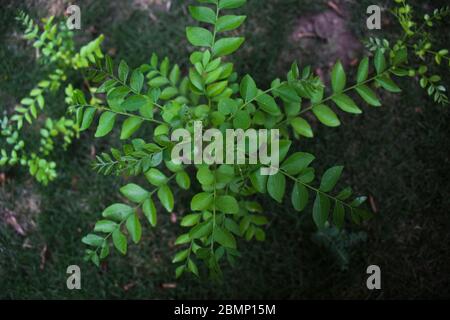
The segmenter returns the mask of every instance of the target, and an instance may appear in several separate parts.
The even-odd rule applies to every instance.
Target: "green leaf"
[[[191,215],[186,215],[182,220],[180,224],[183,227],[191,227],[198,224],[199,223],[201,218],[201,214],[189,214]]]
[[[224,81],[217,82],[212,84],[207,87],[207,95],[211,97],[214,97],[222,93],[226,88],[228,84],[228,81]]]
[[[143,121],[142,119],[135,117],[130,117],[125,120],[122,127],[120,139],[123,140],[130,138],[140,127]]]
[[[386,68],[386,60],[383,53],[381,49],[377,49],[374,59],[375,68],[377,72],[377,74],[381,74]]]
[[[313,107],[312,111],[319,120],[322,123],[327,126],[332,127],[337,127],[341,125],[340,121],[335,113],[327,106],[323,104]]]
[[[190,43],[195,46],[206,47],[211,47],[213,41],[213,37],[212,33],[208,30],[204,28],[198,27],[188,27],[187,26],[186,31],[187,38]]]
[[[257,87],[255,82],[250,75],[246,75],[242,80],[240,84],[240,91],[242,98],[246,101],[244,102],[248,102],[254,99],[257,95]]]
[[[149,196],[149,192],[138,185],[132,183],[125,186],[123,186],[120,190],[120,192],[129,200],[136,203],[141,203]]]
[[[211,205],[213,202],[213,194],[204,192],[202,193],[197,194],[192,198],[191,203],[191,210],[196,211],[201,211],[209,209]]]
[[[140,95],[133,95],[129,97],[121,104],[121,108],[125,111],[134,111],[138,110],[142,107],[147,106],[151,108],[152,107],[152,103],[150,99],[148,97]]]
[[[390,92],[397,93],[401,92],[402,91],[394,82],[390,77],[386,75],[387,76],[383,76],[376,79],[376,82],[380,85],[386,90]]]
[[[284,162],[281,167],[282,170],[287,172],[290,175],[296,175],[298,174],[307,168],[315,159],[315,158],[312,154],[300,152],[297,152],[292,155],[286,160]]]
[[[256,101],[257,101],[259,106],[266,112],[271,115],[277,116],[281,114],[281,112],[273,97],[267,94],[261,94],[256,97]]]
[[[126,254],[127,250],[127,240],[124,234],[118,229],[116,229],[112,234],[113,243],[115,247],[118,251],[124,255]]]
[[[338,228],[342,228],[342,227],[344,223],[345,214],[345,210],[343,204],[340,202],[336,202],[333,213],[333,219],[334,223]]]
[[[340,178],[341,175],[344,167],[342,166],[336,166],[327,170],[324,174],[321,181],[320,190],[324,192],[329,192],[333,189]]]
[[[183,234],[179,236],[175,241],[175,245],[180,245],[189,243],[191,240],[189,234]]]
[[[145,215],[151,226],[155,227],[157,223],[157,215],[156,208],[152,199],[151,198],[147,198],[144,202],[142,207],[144,215]]]
[[[181,188],[185,190],[187,190],[189,189],[191,184],[189,176],[185,171],[181,171],[176,174],[176,181],[178,185]]]
[[[216,202],[216,206],[218,210],[224,213],[235,214],[239,213],[239,205],[237,201],[233,196],[228,195],[225,195],[217,197]]]
[[[184,265],[182,265],[176,268],[176,270],[175,275],[176,273],[176,279],[180,278],[183,274],[186,268],[186,266]]]
[[[145,176],[149,182],[153,185],[157,187],[159,187],[167,183],[167,177],[159,170],[155,168],[151,168],[150,170],[145,173]]]
[[[381,103],[378,98],[375,92],[367,86],[366,85],[362,85],[357,87],[356,86],[356,90],[363,100],[367,103],[372,106],[377,107],[381,106]]]
[[[102,114],[99,119],[99,123],[96,131],[95,136],[97,138],[105,136],[113,129],[116,117],[116,114],[108,111],[103,113]]]
[[[91,125],[95,115],[96,110],[97,109],[93,107],[89,107],[84,110],[83,118],[80,130],[81,131],[87,130]]]
[[[342,92],[346,85],[346,75],[343,67],[341,62],[339,60],[335,65],[332,71],[332,78],[331,76],[333,92],[336,93]]]
[[[267,189],[270,196],[277,201],[277,202],[282,203],[283,198],[285,191],[286,183],[286,179],[284,175],[280,172],[277,173],[277,174],[269,176],[267,185]]]
[[[172,263],[175,263],[180,262],[186,260],[189,254],[189,249],[186,249],[177,253],[172,261]]]
[[[211,220],[203,223],[199,224],[190,230],[189,236],[192,238],[190,239],[198,239],[207,236],[211,234],[213,227],[212,222]]]
[[[199,274],[198,269],[196,265],[192,259],[189,259],[188,262],[188,268],[190,272],[191,272],[198,277],[199,277]]]
[[[224,247],[229,248],[236,249],[236,241],[234,237],[228,230],[221,228],[217,226],[214,231],[214,240]]]
[[[280,96],[283,101],[291,103],[297,103],[297,104],[301,103],[301,99],[293,88],[291,88],[288,84],[284,84],[273,91]]]
[[[313,208],[313,219],[316,225],[319,229],[323,229],[328,218],[330,207],[330,203],[329,198],[324,195],[320,194],[322,193],[317,193]]]
[[[134,70],[131,76],[130,85],[130,86],[136,93],[140,93],[142,89],[144,80],[144,75],[138,70]]]
[[[235,29],[242,25],[242,23],[246,20],[246,16],[228,15],[219,18],[216,24],[217,33],[218,32],[230,31]]]
[[[137,244],[140,240],[142,235],[142,228],[139,220],[137,214],[134,214],[129,216],[126,222],[126,227],[133,241],[133,242]]]
[[[220,0],[219,3],[219,8],[222,9],[234,9],[238,8],[242,6],[246,3],[246,0]]]
[[[191,15],[194,19],[198,21],[213,24],[217,23],[216,22],[216,13],[210,8],[202,6],[189,6],[189,10]]]
[[[214,183],[214,175],[211,171],[207,166],[203,166],[198,169],[197,174],[196,176],[199,182],[203,185],[210,185]]]
[[[127,64],[124,60],[122,60],[119,65],[118,71],[118,75],[120,80],[125,83],[127,80],[128,75],[129,71],[129,68]]]
[[[290,120],[290,122],[296,133],[305,137],[310,138],[314,137],[314,134],[311,127],[308,122],[304,119],[300,117],[297,117]]]
[[[233,120],[233,125],[235,129],[241,129],[245,130],[249,128],[251,124],[251,119],[249,114],[248,111],[244,110],[240,110],[238,111],[237,111]]]
[[[266,175],[261,175],[259,168],[258,170],[254,171],[250,176],[250,180],[253,186],[257,191],[261,193],[265,193],[267,189],[267,184],[268,176]]]
[[[82,242],[87,245],[94,247],[98,247],[102,245],[104,241],[104,238],[94,234],[88,234],[88,235],[82,238]]]
[[[95,232],[110,233],[114,231],[118,226],[118,224],[112,221],[108,220],[101,220],[96,222],[94,229]]]
[[[161,203],[168,212],[172,212],[174,207],[174,199],[173,194],[171,190],[167,185],[164,185],[159,188],[157,193],[158,197],[161,202]]]
[[[229,38],[223,38],[219,40],[214,44],[213,48],[213,52],[214,56],[219,57],[232,54],[234,52],[240,48],[240,47],[243,43],[245,39],[242,37],[231,37]]]
[[[304,210],[304,209],[308,203],[309,198],[309,194],[305,186],[304,185],[297,182],[294,186],[292,193],[291,200],[293,206],[295,210],[300,212]]]
[[[342,94],[337,94],[339,95],[335,95],[332,99],[340,109],[346,112],[354,114],[361,114],[362,112],[355,103],[348,95]]]
[[[359,65],[357,75],[357,83],[359,84],[367,80],[369,71],[369,58],[365,57],[366,58],[362,59]]]
[[[113,220],[117,222],[121,222],[126,219],[129,215],[133,214],[135,210],[131,207],[127,205],[119,203],[108,206],[103,212],[102,215],[105,218]]]

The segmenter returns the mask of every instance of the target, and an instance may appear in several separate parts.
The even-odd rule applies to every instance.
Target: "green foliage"
[[[402,54],[409,57],[408,70],[401,70],[402,75],[407,75],[411,77],[419,77],[420,85],[434,101],[445,106],[449,103],[447,89],[442,83],[441,76],[432,73],[431,67],[434,63],[437,67],[444,65],[450,68],[450,61],[449,50],[445,48],[435,48],[432,30],[439,23],[450,16],[450,7],[447,6],[440,9],[436,9],[430,14],[425,14],[420,22],[412,6],[409,5],[406,0],[394,0],[399,5],[392,10],[403,29],[404,33],[404,37],[395,41],[395,44],[391,47],[390,42],[385,39],[370,39],[370,43],[367,44],[368,48],[374,51],[379,50],[388,54],[392,57],[402,50],[406,52]],[[390,87],[390,83],[380,83],[380,85]],[[408,54],[412,52],[415,54]],[[396,90],[397,88],[391,88]]]
[[[30,173],[38,181],[45,184],[56,178],[56,163],[47,159],[54,149],[55,143],[61,143],[64,150],[70,145],[74,138],[78,137],[79,128],[73,120],[62,117],[58,119],[52,119],[45,112],[46,103],[44,98],[49,94],[56,94],[67,78],[67,73],[72,70],[76,70],[86,67],[97,58],[103,57],[99,46],[103,40],[103,35],[81,48],[78,53],[74,48],[73,33],[67,29],[64,22],[56,23],[54,17],[44,19],[42,30],[25,12],[20,12],[17,19],[25,28],[24,39],[33,42],[33,46],[38,50],[37,57],[39,63],[49,66],[50,73],[41,80],[15,108],[14,113],[8,116],[6,114],[0,122],[1,128],[1,136],[5,138],[6,146],[1,148],[0,166],[13,166],[17,164],[28,167]],[[37,127],[41,137],[38,149],[33,147],[33,142],[26,143],[21,137],[24,130],[33,130],[29,128],[25,128],[24,125]],[[67,103],[72,102],[73,87],[69,84],[65,89]],[[40,116],[42,121],[36,121]]]
[[[239,239],[264,241],[269,220],[260,203],[252,200],[257,193],[265,194],[280,204],[288,198],[296,211],[303,212],[308,206],[312,208],[311,219],[320,231],[325,232],[330,224],[342,229],[346,222],[359,224],[371,218],[372,214],[362,207],[367,198],[354,195],[351,188],[339,186],[343,167],[335,166],[327,170],[316,180],[316,169],[311,165],[316,156],[293,149],[293,140],[312,139],[314,134],[310,121],[312,116],[325,126],[336,127],[341,125],[337,110],[351,114],[361,114],[364,107],[381,107],[378,90],[397,93],[401,91],[393,79],[409,75],[409,52],[406,45],[398,45],[391,49],[385,42],[375,41],[374,56],[362,59],[358,67],[355,80],[351,79],[340,62],[336,63],[331,73],[331,88],[327,88],[320,78],[312,73],[310,66],[300,69],[295,62],[284,79],[275,79],[267,90],[260,89],[250,74],[240,78],[234,71],[234,66],[228,57],[243,45],[244,38],[235,36],[235,31],[245,20],[245,16],[231,15],[229,10],[238,8],[245,4],[246,0],[199,0],[202,6],[190,6],[189,10],[194,19],[203,25],[186,27],[186,36],[194,50],[189,59],[191,65],[184,78],[178,65],[171,65],[168,58],[161,60],[154,54],[147,63],[132,69],[125,60],[116,66],[110,57],[96,60],[89,72],[89,79],[101,85],[91,95],[100,94],[105,96],[105,102],[98,98],[88,102],[83,91],[74,90],[70,110],[76,113],[76,122],[83,131],[96,124],[96,138],[104,137],[117,126],[121,128],[120,140],[132,140],[129,144],[98,156],[94,168],[101,174],[122,174],[145,177],[147,183],[129,183],[119,190],[128,201],[114,204],[104,210],[92,233],[82,239],[88,247],[85,257],[97,265],[110,254],[110,245],[120,253],[126,255],[129,238],[136,244],[141,239],[143,218],[152,227],[156,227],[160,208],[170,213],[177,207],[188,209],[180,224],[185,230],[174,243],[181,247],[171,261],[177,265],[175,273],[178,278],[187,271],[199,277],[199,266],[206,266],[212,275],[220,275],[223,262],[228,261],[232,266],[239,255]],[[221,129],[279,129],[281,135],[280,148],[281,168],[274,176],[262,176],[259,169],[270,169],[261,164],[231,165],[196,165],[192,176],[188,167],[172,163],[169,156],[174,144],[169,138],[175,129],[184,128],[193,133],[193,121],[202,121],[204,127]],[[193,190],[190,205],[175,203],[173,189]],[[409,22],[410,13],[401,11],[401,22],[408,36],[415,26]],[[148,126],[153,132],[152,141],[139,134],[141,126]]]

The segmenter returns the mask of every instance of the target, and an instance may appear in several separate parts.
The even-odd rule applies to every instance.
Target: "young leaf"
[[[277,173],[277,174],[269,176],[267,185],[267,189],[270,196],[277,201],[277,202],[282,203],[283,198],[285,191],[286,183],[286,179],[284,175],[280,172]]]

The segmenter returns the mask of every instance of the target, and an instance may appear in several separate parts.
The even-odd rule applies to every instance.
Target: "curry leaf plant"
[[[355,78],[349,76],[339,61],[331,70],[331,84],[329,88],[307,67],[301,69],[295,62],[284,79],[275,79],[269,88],[261,88],[251,75],[238,76],[229,57],[244,44],[244,38],[236,35],[236,31],[247,18],[232,11],[246,4],[246,0],[198,0],[198,5],[189,7],[189,12],[200,25],[186,27],[186,37],[195,49],[190,56],[190,66],[184,77],[177,64],[171,64],[168,58],[161,60],[154,54],[148,62],[132,69],[124,60],[115,65],[110,57],[99,59],[90,69],[89,78],[100,83],[97,93],[104,96],[107,102],[103,105],[88,104],[81,90],[76,90],[71,110],[77,114],[77,123],[83,131],[95,125],[95,136],[99,138],[106,136],[116,127],[120,128],[120,139],[125,142],[122,148],[98,155],[94,168],[101,174],[123,174],[136,177],[145,177],[147,184],[131,182],[119,189],[125,201],[111,204],[103,212],[93,231],[81,240],[88,246],[85,258],[98,265],[109,255],[112,246],[121,254],[126,254],[129,242],[137,243],[141,240],[144,224],[155,228],[164,212],[185,211],[180,223],[184,231],[174,242],[180,248],[172,259],[178,277],[187,272],[198,276],[204,265],[214,275],[220,275],[223,263],[227,261],[232,265],[239,256],[239,239],[264,241],[269,220],[264,208],[254,195],[262,194],[279,203],[289,201],[293,209],[300,212],[312,207],[311,219],[320,230],[331,224],[341,228],[348,222],[358,224],[372,217],[372,213],[363,208],[366,197],[354,195],[350,187],[342,187],[338,184],[344,168],[340,165],[327,169],[322,176],[316,176],[316,156],[302,150],[296,150],[294,140],[313,139],[315,134],[310,122],[314,116],[323,126],[336,127],[342,125],[337,111],[356,115],[362,113],[365,107],[378,107],[382,105],[378,92],[384,90],[394,93],[401,92],[393,78],[407,75],[408,49],[404,46],[384,51],[378,47],[373,56],[362,58],[357,69]],[[193,133],[194,121],[201,121],[205,128],[230,129],[279,129],[280,168],[276,174],[268,176],[261,175],[262,164],[200,164],[189,166],[176,163],[170,158],[174,144],[170,138],[174,130],[184,128]],[[178,203],[173,193],[177,189],[191,194],[190,203]],[[139,136],[139,128],[148,125],[154,134],[150,137]]]
[[[57,177],[56,163],[49,158],[55,147],[59,143],[65,150],[79,134],[79,129],[74,120],[64,115],[56,119],[51,118],[45,111],[50,107],[46,101],[47,96],[58,92],[68,79],[68,73],[73,70],[79,70],[88,66],[90,61],[95,61],[95,57],[99,58],[103,57],[100,46],[103,40],[103,35],[97,38],[76,51],[73,39],[73,32],[68,30],[64,22],[55,22],[54,16],[43,20],[42,27],[24,12],[20,12],[17,19],[25,29],[23,38],[32,43],[37,53],[37,62],[46,65],[49,71],[15,107],[11,114],[5,113],[0,116],[0,167],[9,167],[20,165],[28,168],[30,174],[39,182],[45,185]],[[39,142],[29,141],[23,138],[25,131],[39,131]],[[74,90],[70,83],[65,88],[66,100],[69,104],[72,102]]]

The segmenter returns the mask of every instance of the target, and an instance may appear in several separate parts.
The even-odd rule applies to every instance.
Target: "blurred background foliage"
[[[299,215],[287,205],[278,205],[269,200],[261,200],[271,221],[266,242],[242,244],[243,256],[235,267],[224,267],[224,281],[218,282],[188,277],[176,282],[170,259],[174,251],[173,243],[179,228],[175,222],[187,209],[179,205],[173,215],[159,214],[160,225],[155,230],[145,229],[142,244],[131,247],[126,259],[114,254],[100,269],[82,262],[83,248],[80,238],[89,231],[102,209],[119,197],[118,189],[123,179],[93,174],[90,166],[95,154],[117,144],[117,134],[105,139],[94,139],[92,132],[83,133],[67,152],[59,151],[54,156],[58,163],[59,177],[47,187],[37,185],[20,167],[0,172],[0,298],[144,298],[148,299],[259,298],[287,299],[302,298],[390,299],[395,298],[450,298],[450,258],[449,109],[433,104],[415,81],[401,82],[404,94],[393,96],[385,93],[383,109],[368,109],[359,117],[341,115],[344,125],[336,129],[316,126],[316,139],[300,142],[295,148],[316,154],[322,169],[334,165],[339,160],[345,167],[344,182],[358,187],[358,192],[370,195],[370,203],[377,217],[362,227],[351,227],[340,233],[333,229],[317,234],[309,215]],[[249,0],[245,10],[248,18],[243,30],[248,41],[233,59],[241,74],[251,73],[261,87],[268,87],[274,78],[283,76],[294,59],[302,66],[311,64],[316,72],[322,74],[339,58],[349,65],[355,64],[364,51],[362,41],[370,36],[395,37],[400,31],[393,17],[384,10],[382,31],[366,30],[366,8],[374,1],[282,0]],[[184,36],[184,28],[190,21],[187,12],[187,0],[86,0],[77,2],[82,11],[82,30],[75,32],[80,43],[105,34],[104,50],[116,59],[125,58],[134,67],[149,61],[152,52],[166,56],[186,69],[190,49]],[[46,66],[36,64],[34,50],[20,38],[21,30],[14,17],[20,7],[39,19],[54,14],[61,16],[68,4],[61,0],[30,0],[20,1],[2,0],[0,14],[0,110],[11,110],[39,79]],[[366,267],[372,264],[380,265],[382,272],[382,291],[371,292],[366,289]],[[83,289],[71,291],[66,288],[66,267],[72,264],[81,265]],[[420,15],[447,2],[409,0]],[[449,21],[435,30],[440,47],[448,47],[450,38]],[[62,96],[53,96],[46,107],[60,113],[65,109]],[[392,3],[386,0],[377,0],[386,10]],[[175,196],[180,202],[188,203],[185,195],[181,193]],[[449,68],[440,71],[448,76]]]

